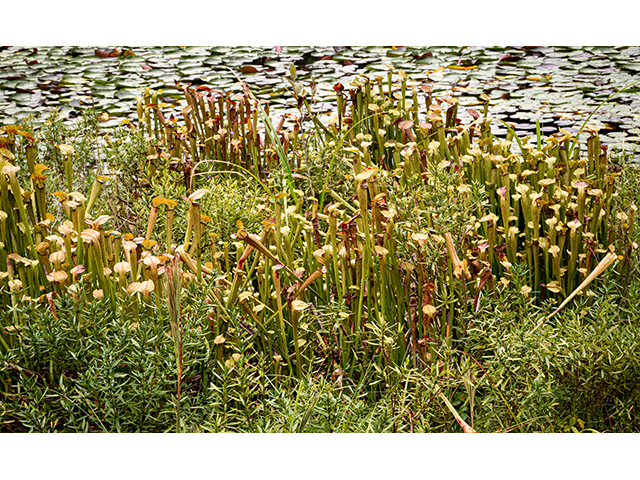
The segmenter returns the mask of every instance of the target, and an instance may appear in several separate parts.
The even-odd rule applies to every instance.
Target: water
[[[332,86],[339,82],[347,87],[359,75],[386,77],[389,67],[407,72],[411,80],[432,85],[436,95],[457,97],[460,115],[465,122],[471,120],[465,108],[481,108],[483,92],[491,97],[489,115],[513,123],[517,134],[535,136],[536,119],[540,122],[544,135],[556,133],[562,128],[574,133],[599,104],[619,89],[640,79],[640,47],[431,47],[282,47],[279,53],[272,47],[116,47],[120,56],[103,58],[112,47],[5,47],[0,50],[0,124],[16,123],[33,113],[38,124],[53,107],[59,109],[63,117],[72,122],[87,107],[107,112],[111,118],[104,126],[118,125],[123,118],[135,119],[135,98],[144,88],[161,89],[163,98],[178,113],[184,104],[182,92],[176,86],[176,81],[240,92],[240,88],[231,70],[239,74],[259,98],[268,99],[275,114],[293,111],[289,67],[295,63],[299,81],[316,83],[316,108],[328,116],[334,93]],[[640,145],[640,84],[619,94],[595,113],[588,125],[600,129],[602,143],[633,151]],[[494,134],[504,136],[507,130],[498,122],[494,122]]]

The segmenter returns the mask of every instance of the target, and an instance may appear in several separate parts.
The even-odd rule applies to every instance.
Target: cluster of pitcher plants
[[[183,284],[197,284],[212,306],[203,322],[221,366],[239,350],[237,330],[249,331],[252,345],[272,359],[271,374],[303,377],[319,368],[337,378],[358,376],[370,363],[381,369],[407,362],[419,369],[434,363],[464,335],[468,316],[496,288],[508,288],[515,268],[525,264],[527,284],[519,286],[522,295],[557,305],[575,292],[593,296],[586,286],[617,259],[619,276],[629,276],[636,206],[615,210],[616,178],[596,131],[590,131],[585,156],[577,137],[566,132],[544,139],[539,134],[532,145],[510,133],[505,141],[492,137],[485,98],[480,102],[482,113],[468,109],[473,120],[466,125],[459,118],[456,98],[434,98],[431,86],[410,81],[405,75],[355,79],[349,89],[337,83],[335,115],[323,122],[292,70],[292,90],[300,115],[287,114],[276,128],[269,119],[268,110],[244,85],[243,94],[232,95],[202,87],[180,86],[188,103],[179,116],[167,115],[158,93],[147,89],[138,100],[138,128],[148,138],[147,173],[150,180],[177,169],[189,195],[182,198],[152,197],[145,237],[109,229],[110,212],[96,212],[95,204],[108,177],[97,176],[88,197],[73,189],[73,146],[61,144],[67,181],[63,191],[48,192],[47,159],[38,159],[37,139],[16,127],[3,127],[0,185],[0,294],[4,305],[13,307],[11,318],[0,333],[3,348],[9,348],[21,325],[19,302],[34,301],[55,312],[55,298],[72,294],[80,302],[99,301],[118,315],[133,315],[140,321],[154,321],[155,309],[169,308],[177,358],[181,357],[180,293]],[[240,222],[233,242],[220,242],[207,226],[211,219],[200,212],[200,199],[207,194],[206,182],[235,171],[243,172],[265,187],[262,231],[248,232]],[[416,194],[413,212],[399,207],[399,200],[420,191],[438,192],[467,215],[454,231],[443,221],[440,206]],[[313,195],[296,179],[305,178],[309,146],[324,153],[322,190]],[[341,193],[332,187],[337,163],[351,170]],[[184,235],[172,231],[176,214],[187,220]],[[287,174],[284,185],[272,181],[271,173],[279,168]],[[26,157],[27,173],[16,164],[17,153]],[[195,175],[209,162],[209,175]],[[164,231],[156,229],[161,214]]]

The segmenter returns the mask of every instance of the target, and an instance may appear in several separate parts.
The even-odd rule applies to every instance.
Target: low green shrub
[[[591,306],[585,298],[552,323],[545,323],[545,310],[535,306],[531,299],[525,300],[514,290],[505,289],[496,299],[487,299],[482,308],[474,317],[464,349],[480,363],[486,379],[477,393],[477,429],[484,431],[501,431],[505,430],[559,432],[581,430],[627,432],[638,431],[640,423],[635,410],[640,400],[640,388],[637,380],[640,374],[640,329],[637,312],[622,312],[618,306],[622,299],[616,291],[615,273],[611,272],[595,293],[596,300]],[[637,305],[640,298],[635,291],[627,300]]]
[[[176,419],[177,383],[176,365],[166,308],[156,309],[150,316],[137,319],[132,314],[113,315],[104,300],[81,305],[69,295],[56,301],[53,307],[39,305],[34,302],[23,303],[19,310],[25,321],[17,330],[12,350],[0,351],[0,366],[5,384],[0,400],[2,404],[1,431],[68,432],[134,432],[138,431],[153,432],[181,429]],[[213,360],[208,360],[204,327],[196,319],[201,312],[192,304],[184,316],[182,391],[183,411],[187,418],[192,414],[190,405],[202,389],[203,373],[212,368]],[[0,315],[7,317],[4,309]]]

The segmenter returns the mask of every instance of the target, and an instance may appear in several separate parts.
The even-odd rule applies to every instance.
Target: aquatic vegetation
[[[413,77],[431,80],[436,92],[451,92],[465,107],[482,103],[481,94],[490,97],[488,108],[491,114],[512,123],[520,136],[533,134],[538,120],[545,134],[578,127],[595,107],[617,89],[631,82],[637,73],[638,47],[581,46],[526,47],[465,46],[339,47],[284,46],[278,52],[272,47],[235,46],[165,47],[115,46],[105,49],[71,46],[26,48],[17,46],[0,48],[0,58],[5,68],[0,76],[3,91],[0,95],[4,123],[18,123],[31,113],[41,114],[52,108],[58,108],[62,117],[73,121],[81,112],[95,108],[105,114],[103,125],[116,126],[125,118],[136,120],[135,103],[130,103],[140,92],[141,87],[162,90],[161,98],[178,112],[187,105],[183,92],[174,88],[176,83],[213,86],[241,94],[232,71],[241,73],[259,99],[269,99],[280,108],[294,113],[297,105],[288,98],[289,83],[286,74],[291,63],[298,67],[298,81],[315,82],[318,98],[329,101],[335,83],[346,85],[356,75],[385,76],[389,64]],[[629,90],[593,117],[594,122],[601,127],[602,141],[612,145],[624,142],[627,147],[638,144],[638,107],[637,90]],[[507,129],[496,123],[492,132],[503,139]],[[327,112],[322,100],[317,106],[319,111]]]

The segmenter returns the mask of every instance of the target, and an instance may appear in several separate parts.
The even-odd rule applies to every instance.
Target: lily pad
[[[332,86],[338,82],[348,86],[356,75],[386,76],[389,64],[394,66],[394,81],[398,80],[397,72],[404,69],[412,79],[431,82],[436,93],[454,96],[463,104],[477,105],[477,96],[485,90],[491,94],[492,110],[514,113],[512,108],[521,112],[515,123],[528,124],[547,119],[539,113],[573,115],[561,121],[584,121],[589,112],[616,90],[634,81],[640,69],[640,47],[458,47],[442,46],[420,47],[329,47],[285,46],[278,51],[273,47],[126,47],[104,46],[23,48],[10,46],[0,52],[0,101],[16,95],[15,112],[0,111],[0,122],[17,114],[62,102],[69,108],[76,95],[90,93],[100,101],[122,102],[141,89],[151,88],[177,92],[175,98],[182,98],[174,85],[178,81],[240,91],[235,78],[226,68],[239,73],[257,95],[273,100],[274,109],[288,108],[289,103],[280,104],[276,101],[288,87],[289,67],[294,62],[298,68],[298,78],[307,82],[313,77],[318,87],[315,100],[325,109],[332,94]],[[630,130],[606,119],[616,115],[637,125],[640,115],[639,86],[617,96],[591,118],[591,123],[600,122],[623,133]],[[120,57],[98,58],[94,50],[107,50],[117,48]],[[449,69],[433,73],[424,74],[441,66],[476,67],[471,70]],[[130,102],[124,109],[132,113],[136,106]],[[121,56],[127,50],[131,50],[133,56]]]

